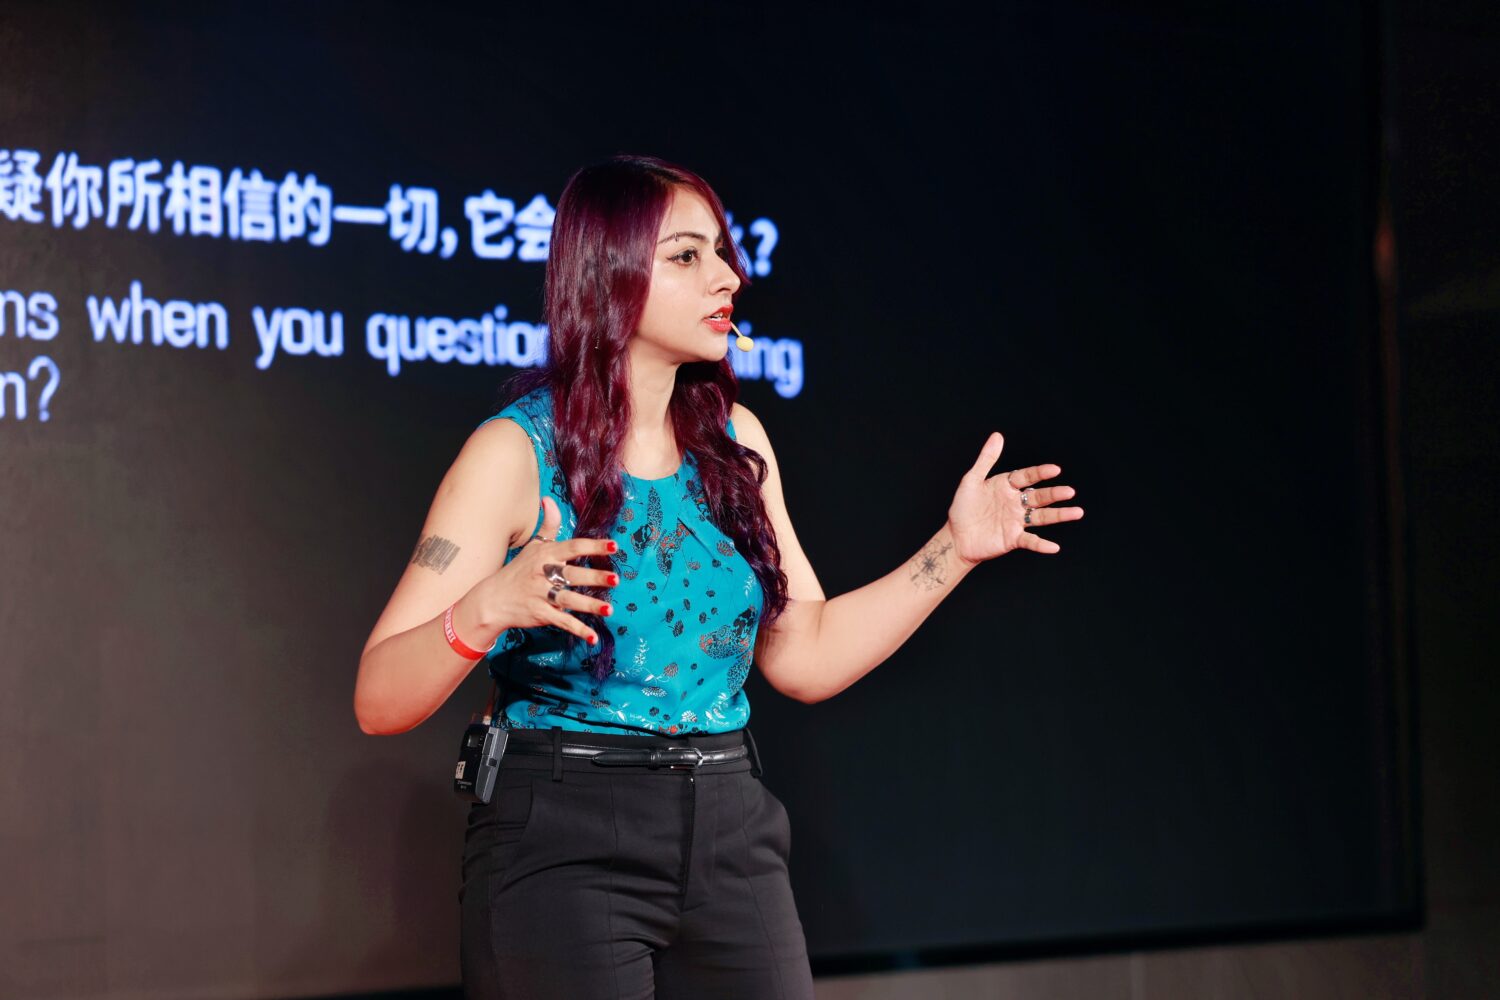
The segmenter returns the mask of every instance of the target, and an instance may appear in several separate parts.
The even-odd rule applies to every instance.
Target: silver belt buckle
[[[668,769],[675,770],[683,769],[694,770],[703,764],[706,758],[701,748],[694,746],[690,746],[684,749],[690,750],[697,755],[697,760],[690,763],[673,764],[668,765]]]

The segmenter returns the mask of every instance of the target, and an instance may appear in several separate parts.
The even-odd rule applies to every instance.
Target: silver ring
[[[561,564],[549,563],[542,566],[542,572],[545,578],[551,583],[562,589],[568,589],[570,585],[564,574],[564,568]]]
[[[549,590],[547,596],[547,602],[556,608],[561,608],[556,599],[560,592],[568,588],[564,586],[554,585]]]
[[[1034,512],[1034,508],[1027,507],[1024,519],[1024,524],[1028,525],[1032,525],[1032,515]]]
[[[1032,507],[1031,498],[1031,488],[1027,487],[1022,489],[1020,492],[1020,501],[1023,507],[1030,508]]]
[[[538,532],[532,536],[531,541],[553,542],[557,540],[554,538],[547,538]]]

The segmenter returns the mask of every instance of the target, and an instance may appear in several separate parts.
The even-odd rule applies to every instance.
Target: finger
[[[594,588],[609,588],[620,585],[620,575],[610,570],[603,570],[566,563],[556,563],[543,561],[541,568],[544,578],[551,582],[551,578],[547,571],[554,566],[560,567],[562,578],[570,588],[583,590]]]
[[[1044,464],[1011,471],[1007,476],[1007,481],[1014,488],[1019,490],[1027,488],[1041,481],[1054,478],[1061,474],[1061,467],[1054,464]]]
[[[1055,554],[1060,551],[1060,546],[1056,542],[1033,535],[1028,532],[1023,532],[1019,537],[1018,546],[1042,554]]]
[[[597,644],[597,637],[593,630],[578,618],[547,603],[547,611],[543,613],[543,617],[551,624],[572,634],[591,644]],[[567,594],[564,592],[560,599]]]
[[[599,615],[607,617],[612,614],[613,608],[609,601],[596,598],[587,594],[572,590],[563,590],[558,594],[557,602],[558,606],[564,609]]]
[[[585,567],[569,565],[565,567],[565,576],[569,581],[571,586],[578,588],[607,588],[618,586],[620,582],[620,578],[618,574],[611,571],[593,569]]]
[[[978,476],[981,480],[987,478],[990,471],[998,460],[1003,450],[1004,442],[1003,436],[998,432],[993,432],[986,441],[974,465],[969,474]]]
[[[1076,490],[1069,486],[1057,486],[1059,487],[1032,489],[1028,496],[1029,506],[1033,508],[1039,508],[1046,507],[1054,503],[1071,499],[1076,495]]]
[[[536,534],[545,540],[550,541],[556,539],[561,523],[561,516],[560,509],[555,501],[549,496],[544,496],[540,499],[543,513],[542,522],[538,529]]]
[[[1083,517],[1083,507],[1058,507],[1056,508],[1035,508],[1031,510],[1029,526],[1044,526],[1079,520]]]
[[[610,555],[618,551],[618,544],[612,540],[606,539],[582,538],[573,538],[559,544],[564,561],[570,561],[588,556],[603,556]]]

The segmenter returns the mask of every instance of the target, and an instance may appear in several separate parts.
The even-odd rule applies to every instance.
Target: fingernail
[[[597,645],[599,640],[596,634],[591,633],[588,640],[591,645]]]
[[[604,604],[601,609],[601,616],[608,616],[612,615],[612,606],[608,604]]]
[[[612,541],[609,541],[607,551],[612,554],[618,550],[618,544]]]
[[[615,574],[610,574],[608,578],[608,586],[615,586],[619,584],[620,580],[619,576]]]

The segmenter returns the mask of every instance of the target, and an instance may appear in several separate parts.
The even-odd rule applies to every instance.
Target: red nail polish
[[[615,553],[618,549],[618,544],[612,541],[608,541],[608,553]]]
[[[616,586],[619,584],[620,580],[619,576],[615,574],[610,574],[608,578],[608,586]]]
[[[592,645],[598,645],[599,640],[596,634],[591,634],[589,638],[589,643]]]
[[[612,615],[612,606],[608,604],[604,604],[601,609],[601,616],[608,616]]]

